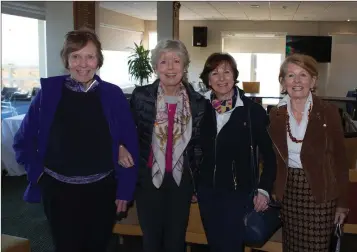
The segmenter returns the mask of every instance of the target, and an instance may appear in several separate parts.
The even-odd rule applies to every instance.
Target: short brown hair
[[[102,52],[102,49],[101,44],[97,36],[94,31],[88,28],[81,28],[81,29],[68,32],[65,36],[65,41],[63,47],[61,51],[61,57],[64,65],[67,70],[68,68],[68,58],[70,53],[80,50],[85,47],[88,43],[88,42],[92,42],[95,46],[97,48],[98,66],[99,68],[102,67],[104,59]]]
[[[207,59],[205,63],[204,68],[201,74],[200,73],[200,78],[203,82],[207,88],[210,88],[209,83],[209,74],[215,69],[222,63],[224,62],[228,63],[231,67],[233,72],[233,79],[235,80],[235,84],[239,82],[237,80],[239,73],[236,62],[232,56],[226,53],[212,53]]]
[[[279,82],[281,83],[284,78],[285,78],[288,64],[294,64],[299,66],[308,72],[311,76],[312,77],[318,78],[317,61],[312,57],[308,55],[300,54],[295,53],[289,56],[285,59],[280,68],[279,77]]]

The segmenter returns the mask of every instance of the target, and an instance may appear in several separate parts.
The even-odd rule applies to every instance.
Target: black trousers
[[[143,252],[158,252],[162,251],[167,252],[185,252],[185,235],[188,222],[190,208],[193,191],[191,180],[184,172],[183,177],[179,186],[178,187],[171,174],[165,174],[163,183],[158,190],[148,178],[137,188],[136,203],[140,225],[143,232]]]
[[[100,181],[88,184],[78,185],[64,183],[44,174],[40,181],[43,192],[43,200],[44,210],[49,223],[56,252],[106,252],[112,233],[113,225],[115,224],[116,212],[115,200],[116,196],[116,183],[113,176],[108,176]]]
[[[205,231],[209,247],[211,252],[244,252],[243,237],[244,223],[243,218],[248,209],[246,208],[253,204],[251,196],[247,193],[238,191],[229,191],[222,189],[218,189],[199,187],[198,190],[198,200],[201,218]]]

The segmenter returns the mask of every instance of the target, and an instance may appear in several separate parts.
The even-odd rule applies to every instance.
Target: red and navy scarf
[[[224,100],[218,100],[214,91],[212,91],[211,96],[211,103],[213,107],[217,112],[221,114],[231,110],[234,108],[237,100],[237,88],[234,87],[234,93],[232,97],[232,98]]]

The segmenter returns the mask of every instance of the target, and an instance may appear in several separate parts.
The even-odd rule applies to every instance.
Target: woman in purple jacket
[[[103,65],[103,58],[101,44],[96,35],[91,30],[78,30],[67,33],[61,55],[65,67],[71,75],[53,77],[41,79],[41,90],[34,99],[14,139],[14,147],[18,163],[25,165],[29,183],[24,196],[25,200],[29,202],[40,202],[42,197],[45,213],[50,225],[56,252],[105,251],[115,222],[116,212],[126,211],[127,202],[132,200],[137,178],[137,167],[124,168],[118,164],[119,145],[125,146],[131,153],[136,165],[138,156],[138,143],[136,129],[127,101],[122,91],[119,87],[101,80],[95,73]]]

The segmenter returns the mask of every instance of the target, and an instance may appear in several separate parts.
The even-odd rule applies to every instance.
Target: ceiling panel
[[[296,10],[296,8],[298,8],[300,4],[300,2],[285,2],[281,1],[275,2],[277,1],[271,1],[270,4],[270,8],[273,9],[280,9],[280,8],[282,9],[284,5],[286,8],[287,9],[292,9]]]
[[[297,11],[297,12],[312,13],[320,13],[326,11],[331,6],[331,2],[301,2]]]
[[[243,2],[245,1],[224,2],[214,1],[210,2],[202,1],[181,2],[180,16],[180,20],[223,20],[227,19],[232,20],[294,20],[299,21],[303,20],[324,21],[342,21],[349,19],[352,21],[357,21],[357,2],[345,2],[337,1],[333,2],[319,1],[267,1],[263,2],[255,1]],[[101,7],[141,19],[148,20],[156,20],[157,6],[157,2],[127,2],[100,2]],[[259,8],[253,8],[251,7],[258,4]]]
[[[212,7],[209,3],[209,2],[204,1],[200,2],[202,1],[197,2],[193,1],[192,2],[190,1],[187,1],[181,2],[181,5],[183,5],[188,8],[212,8]]]
[[[232,10],[237,9],[238,6],[239,8],[239,3],[237,2],[210,2],[210,4],[214,7],[219,10]]]
[[[253,10],[269,9],[269,2],[267,1],[263,2],[239,2],[240,7],[243,8],[245,9],[243,10],[250,10],[255,11]],[[254,6],[259,6],[258,8],[252,7]]]

